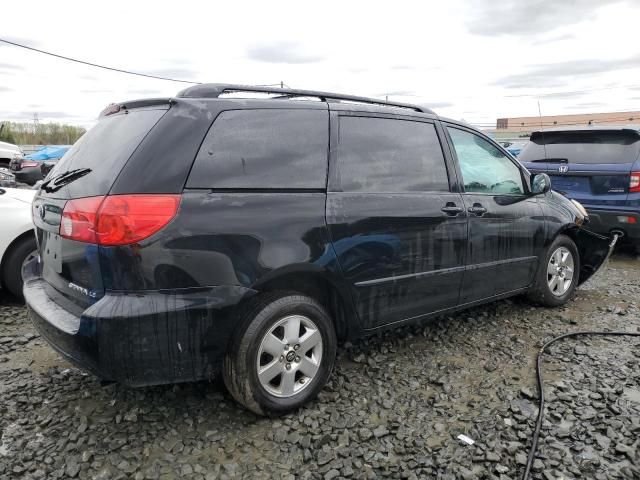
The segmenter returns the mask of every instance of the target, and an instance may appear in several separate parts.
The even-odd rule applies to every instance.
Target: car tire
[[[280,415],[294,410],[316,397],[329,378],[335,361],[337,342],[335,330],[331,319],[321,305],[313,299],[303,295],[273,292],[261,295],[252,300],[241,316],[238,328],[232,338],[224,360],[223,371],[224,383],[235,400],[258,415]]]
[[[563,305],[572,297],[578,284],[580,268],[580,259],[578,250],[572,239],[565,235],[559,235],[553,241],[541,259],[533,288],[529,294],[529,298],[539,305],[550,307],[555,307]]]
[[[35,238],[30,235],[13,244],[7,252],[2,267],[2,281],[4,286],[16,297],[21,301],[24,301],[22,289],[23,285],[22,272],[22,268],[25,261],[36,252],[37,246]]]

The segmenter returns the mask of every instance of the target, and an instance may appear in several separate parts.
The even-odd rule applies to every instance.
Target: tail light
[[[630,177],[629,192],[640,192],[640,172],[636,171],[637,172],[631,172]]]
[[[35,167],[39,166],[39,163],[34,161],[25,161],[23,160],[20,165],[21,165],[21,168]]]
[[[78,241],[108,246],[125,245],[138,242],[149,237],[163,228],[172,220],[177,212],[181,200],[181,195],[140,194],[91,197],[69,200],[63,210],[59,233],[62,237]]]

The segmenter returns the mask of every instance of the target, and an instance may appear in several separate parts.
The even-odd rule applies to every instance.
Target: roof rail
[[[229,84],[212,83],[210,84],[202,84],[189,87],[179,92],[177,96],[185,98],[217,98],[224,93],[241,92],[269,93],[279,95],[284,98],[301,97],[315,97],[324,102],[334,100],[403,108],[411,109],[415,111],[424,113],[435,114],[431,109],[413,104],[386,101],[373,98],[318,91],[273,87],[254,86],[233,84]]]

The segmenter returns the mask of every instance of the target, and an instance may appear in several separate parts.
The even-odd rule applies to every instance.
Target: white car
[[[6,188],[0,188],[0,286],[8,290],[18,298],[22,300],[22,266],[26,259],[36,253],[36,241],[32,223],[31,204],[36,191],[24,189]]]
[[[24,156],[23,152],[18,146],[8,143],[0,141],[0,167],[4,167],[8,168],[12,159],[16,158],[20,158]]]

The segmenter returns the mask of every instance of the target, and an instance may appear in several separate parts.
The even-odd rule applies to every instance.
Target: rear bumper
[[[51,287],[41,277],[33,276],[25,279],[24,294],[30,318],[43,337],[67,360],[101,378],[133,386],[140,386],[200,380],[213,377],[218,371],[234,326],[233,307],[243,299],[253,294],[252,290],[236,286],[222,286],[171,291],[147,291],[131,293],[109,293],[78,316],[66,310],[55,302],[47,292]]]
[[[636,241],[640,241],[640,211],[628,210],[611,210],[595,208],[584,206],[589,214],[589,221],[588,228],[597,233],[608,234],[613,230],[622,230],[627,238]],[[628,217],[635,218],[636,223],[631,223],[620,221],[619,217]]]

